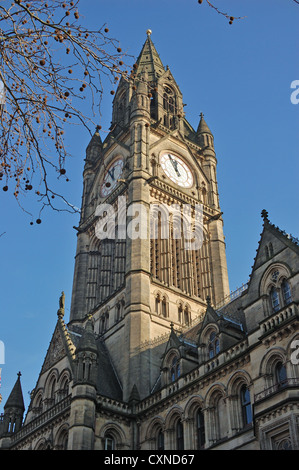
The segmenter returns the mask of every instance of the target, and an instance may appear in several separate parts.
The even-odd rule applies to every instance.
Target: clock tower
[[[129,80],[122,78],[115,94],[110,132],[103,142],[97,129],[86,150],[81,217],[77,232],[78,236],[69,327],[74,331],[92,318],[95,331],[108,351],[123,394],[123,401],[128,401],[133,391],[142,398],[150,394],[160,373],[161,357],[171,330],[182,331],[198,320],[206,310],[207,298],[214,306],[229,293],[222,214],[219,203],[216,169],[217,164],[213,136],[202,114],[196,131],[185,118],[182,94],[169,68],[163,66],[148,29],[147,37]]]

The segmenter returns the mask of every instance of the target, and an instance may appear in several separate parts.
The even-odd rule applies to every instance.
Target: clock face
[[[161,157],[161,165],[166,175],[175,183],[182,187],[186,188],[190,188],[193,184],[193,179],[192,172],[184,161],[178,157],[170,153],[164,153]]]
[[[111,193],[112,191],[115,187],[117,185],[118,179],[121,175],[123,170],[123,160],[120,158],[110,164],[110,166],[106,169],[104,177],[102,182],[100,192],[101,190],[101,196],[104,197]]]

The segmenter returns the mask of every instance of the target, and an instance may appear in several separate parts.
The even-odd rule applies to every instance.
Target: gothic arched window
[[[205,441],[205,430],[204,417],[203,413],[201,409],[198,409],[197,413],[196,414],[196,427],[197,445],[197,449],[200,449],[204,447]]]
[[[157,450],[164,450],[164,434],[161,428],[160,428],[157,435]]]
[[[162,309],[162,315],[163,317],[167,317],[167,302],[165,296],[164,298],[163,296],[161,305]]]
[[[115,450],[115,440],[113,436],[111,434],[107,433],[104,437],[104,450]]]
[[[176,450],[184,450],[184,440],[183,425],[181,421],[182,420],[178,420],[176,424]]]
[[[181,324],[182,320],[182,313],[183,311],[182,304],[179,304],[178,309],[178,322],[180,322]]]
[[[210,335],[209,339],[208,354],[210,359],[216,356],[220,351],[220,347],[219,340],[216,335],[216,333],[214,330]]]
[[[177,356],[174,356],[171,362],[170,371],[170,376],[171,382],[173,382],[178,378],[180,377],[180,364]]]
[[[157,294],[155,298],[155,313],[158,314],[160,313],[160,294]]]
[[[291,292],[289,283],[284,279],[281,285],[283,298],[285,306],[292,302]]]
[[[186,306],[184,310],[184,323],[185,325],[189,325],[190,321],[190,315],[189,308]]]
[[[277,312],[280,308],[279,294],[278,293],[277,289],[274,287],[272,287],[270,293],[271,302],[272,310],[273,312]]]
[[[250,393],[248,387],[244,384],[241,388],[240,394],[242,414],[243,423],[244,427],[252,422],[252,413],[250,397]]]
[[[277,386],[280,387],[286,385],[287,379],[286,367],[284,366],[282,362],[278,362],[276,365],[275,370],[275,377]]]

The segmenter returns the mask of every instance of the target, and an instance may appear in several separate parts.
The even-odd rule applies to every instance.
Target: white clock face
[[[178,157],[170,153],[164,153],[161,157],[160,162],[163,169],[166,175],[175,183],[182,187],[186,188],[190,188],[193,184],[193,179],[192,172],[184,161]]]
[[[102,182],[100,192],[101,190],[101,196],[104,197],[111,193],[117,184],[118,180],[120,177],[122,173],[123,169],[123,160],[120,158],[116,160],[107,168]]]

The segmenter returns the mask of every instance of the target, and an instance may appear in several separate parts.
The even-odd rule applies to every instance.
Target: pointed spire
[[[264,222],[269,222],[268,215],[268,213],[264,208],[261,212],[261,217],[263,218]]]
[[[197,135],[204,134],[204,133],[207,134],[213,135],[206,122],[204,118],[204,115],[201,111],[200,116],[200,121],[197,130]]]
[[[140,397],[136,384],[134,384],[132,388],[130,396],[128,402],[131,405],[140,401]]]
[[[20,372],[16,375],[18,375],[18,377],[12,390],[9,396],[5,405],[4,406],[4,410],[6,410],[10,408],[18,408],[22,411],[26,410],[25,409],[22,390],[20,381],[21,373]]]
[[[136,62],[137,66],[136,75],[138,75],[143,71],[147,71],[149,81],[154,81],[157,77],[157,75],[161,75],[165,70],[163,64],[157,51],[152,41],[151,36],[152,32],[149,28],[147,31],[147,38]]]
[[[101,157],[103,146],[102,140],[99,131],[100,127],[98,126],[97,125],[95,132],[90,141],[86,149],[86,162],[89,163],[93,163]]]

